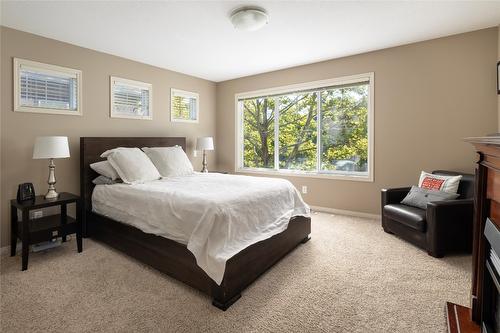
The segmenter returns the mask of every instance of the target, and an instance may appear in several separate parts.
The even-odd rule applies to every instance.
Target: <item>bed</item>
[[[84,235],[105,243],[209,295],[213,300],[212,304],[224,311],[237,300],[244,289],[274,264],[300,244],[308,241],[311,229],[310,218],[303,216],[295,216],[285,222],[282,228],[274,231],[271,237],[263,236],[261,241],[246,245],[235,253],[226,253],[223,272],[207,272],[207,268],[201,264],[200,258],[204,257],[189,247],[188,239],[180,233],[177,237],[175,233],[166,230],[167,236],[160,231],[145,229],[144,224],[152,226],[162,226],[156,222],[160,219],[152,213],[157,209],[144,209],[143,215],[137,213],[118,218],[102,207],[102,203],[107,203],[104,198],[119,197],[120,193],[136,198],[143,197],[149,192],[181,185],[185,183],[184,189],[188,189],[196,182],[204,182],[208,188],[212,182],[237,183],[240,176],[221,175],[215,174],[206,175],[198,174],[190,178],[182,178],[175,180],[169,180],[168,187],[160,181],[128,188],[113,185],[97,188],[94,199],[97,207],[92,208],[92,196],[95,186],[91,181],[98,175],[88,166],[92,163],[102,160],[101,153],[109,149],[120,147],[162,147],[180,145],[185,151],[186,145],[185,138],[179,137],[105,138],[89,137],[80,138],[81,192],[84,210],[83,221]],[[216,206],[223,205],[228,198],[221,198],[210,203]],[[165,214],[170,225],[174,223],[175,215]],[[259,189],[265,193],[265,187],[263,182]],[[259,216],[256,209],[254,218]],[[185,221],[189,227],[190,221]],[[235,177],[230,179],[223,177]]]

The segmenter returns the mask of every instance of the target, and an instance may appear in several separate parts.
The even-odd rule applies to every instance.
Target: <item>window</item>
[[[14,111],[21,112],[29,112],[58,114],[81,115],[81,71],[74,69],[51,65],[22,59],[14,58]]]
[[[248,172],[281,173],[292,175],[319,177],[337,177],[345,179],[373,180],[372,146],[373,142],[373,90],[374,74],[370,73],[353,76],[236,95],[237,111],[237,170]]]
[[[111,117],[118,118],[141,119],[152,120],[152,84],[115,77],[111,77]]]
[[[199,119],[199,95],[196,93],[175,89],[171,89],[171,122],[187,122],[198,123]]]
[[[243,152],[244,156],[243,161],[243,166],[251,168],[269,168],[274,169],[274,149],[275,145],[274,124],[275,101],[271,98],[253,98],[240,101],[240,108],[242,109],[245,127],[243,132],[245,145]]]

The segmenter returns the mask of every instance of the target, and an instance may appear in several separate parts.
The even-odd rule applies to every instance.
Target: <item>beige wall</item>
[[[288,178],[298,187],[307,184],[309,193],[303,197],[311,205],[378,214],[380,212],[380,188],[416,184],[420,170],[444,169],[473,172],[475,155],[471,146],[461,140],[465,137],[485,135],[496,131],[497,123],[497,97],[493,88],[496,79],[494,67],[497,57],[497,27],[373,52],[217,83],[217,159],[219,167],[233,171],[235,161],[235,117],[234,94],[243,92],[298,83],[369,72],[375,72],[375,114],[374,171],[375,181],[371,183],[341,180],[330,180],[292,177]]]
[[[8,199],[15,198],[18,183],[24,182],[34,182],[37,193],[44,194],[47,188],[48,160],[32,160],[32,150],[35,137],[42,135],[69,135],[71,158],[56,160],[57,190],[79,193],[79,136],[187,136],[189,154],[196,168],[201,166],[200,158],[192,159],[192,153],[196,136],[206,135],[215,136],[215,105],[216,85],[212,82],[143,64],[68,44],[3,27],[1,33],[1,198],[1,246],[9,245],[9,220]],[[51,115],[13,112],[13,94],[12,89],[13,57],[21,58],[83,70],[83,116]],[[110,119],[109,114],[109,80],[110,75],[133,79],[153,84],[153,120]],[[169,119],[170,91],[172,87],[200,93],[200,124],[171,123]],[[214,165],[214,155],[209,155],[209,164]]]
[[[500,55],[498,29],[494,28],[273,72],[224,82],[216,84],[212,82],[6,28],[0,28],[0,73],[1,99],[0,103],[1,169],[1,231],[0,246],[9,244],[8,199],[14,198],[18,182],[33,182],[38,193],[46,191],[47,161],[31,159],[32,147],[35,137],[41,135],[66,135],[70,137],[71,159],[57,160],[58,191],[79,192],[79,152],[78,141],[80,136],[186,136],[188,140],[188,153],[196,168],[200,163],[199,158],[192,158],[195,137],[202,135],[214,135],[216,139],[216,155],[209,156],[211,166],[234,171],[234,94],[242,92],[367,72],[375,72],[375,179],[374,183],[304,178],[289,178],[296,186],[307,185],[310,192],[303,197],[312,205],[379,214],[379,189],[385,187],[416,183],[419,171],[441,168],[472,172],[475,159],[473,149],[461,138],[495,132],[500,114],[500,103],[491,87],[495,85],[496,75],[491,69]],[[83,70],[83,117],[19,113],[13,112],[12,73],[12,57],[17,57],[79,69]],[[109,75],[118,76],[153,83],[154,121],[145,121],[109,118]],[[172,124],[169,120],[169,90],[172,87],[200,92],[201,124]]]

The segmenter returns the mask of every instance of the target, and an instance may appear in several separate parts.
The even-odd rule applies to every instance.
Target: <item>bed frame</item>
[[[235,255],[227,261],[224,277],[220,287],[196,264],[195,256],[188,250],[186,246],[166,238],[145,233],[138,229],[92,212],[91,198],[94,185],[91,181],[98,175],[88,166],[92,163],[102,160],[99,155],[106,150],[118,147],[161,147],[178,145],[186,150],[186,141],[184,137],[80,137],[80,162],[81,194],[84,212],[83,217],[84,237],[90,237],[107,244],[176,279],[207,294],[213,298],[212,304],[220,309],[225,310],[241,297],[241,292],[249,285],[283,257],[300,244],[306,242],[310,239],[311,225],[310,218],[300,217],[295,217],[290,220],[288,228],[281,233],[252,245]]]

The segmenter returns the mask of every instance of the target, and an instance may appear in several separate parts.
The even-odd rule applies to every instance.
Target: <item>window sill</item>
[[[47,108],[35,107],[19,106],[13,110],[16,112],[31,113],[51,114],[60,115],[69,115],[82,116],[82,114],[81,110],[69,110],[63,109]]]
[[[266,170],[243,168],[237,168],[235,173],[253,174],[257,174],[275,176],[291,177],[308,178],[330,179],[335,180],[355,181],[364,182],[373,182],[373,176],[368,174],[366,175],[355,175],[343,173],[308,173],[297,171],[286,171]]]

